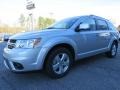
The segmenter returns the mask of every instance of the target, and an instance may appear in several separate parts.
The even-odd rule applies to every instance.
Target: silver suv
[[[107,56],[112,58],[116,56],[117,52],[119,37],[119,33],[113,25],[107,20],[103,18],[97,16],[91,15],[87,16],[79,16],[65,19],[59,22],[58,22],[44,30],[39,31],[35,31],[23,33],[18,34],[11,37],[10,38],[4,50],[3,57],[4,55],[4,63],[6,67],[15,72],[21,72],[44,69],[48,75],[54,78],[60,78],[66,75],[69,71],[74,61],[79,60],[83,58],[91,56],[102,53],[105,53]]]

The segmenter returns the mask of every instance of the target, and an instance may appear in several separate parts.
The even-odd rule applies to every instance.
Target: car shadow
[[[100,61],[103,60],[104,62],[104,59],[102,59],[106,57],[105,54],[99,54],[94,56],[93,56],[82,59],[76,61],[73,66],[74,68],[79,66],[82,65],[87,65],[91,64],[95,62],[98,62],[99,59]]]
[[[101,58],[104,58],[106,56],[104,54],[100,54],[98,55],[97,55],[86,58],[76,61],[73,65],[71,69],[71,71],[73,71],[78,68],[81,68],[83,66],[88,66],[93,63],[98,62],[98,60],[101,60],[99,61],[103,60],[103,61],[105,60]],[[46,75],[44,70],[38,70],[40,71],[35,71],[23,72],[13,73],[11,72],[14,76],[19,78],[19,76],[23,78],[28,79],[32,78],[33,79],[41,77],[42,80],[43,78],[46,79],[44,78],[51,79]],[[99,58],[99,59],[98,59],[98,58]]]

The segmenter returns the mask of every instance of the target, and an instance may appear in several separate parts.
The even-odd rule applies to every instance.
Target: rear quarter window
[[[112,30],[117,30],[117,28],[110,22],[108,22],[109,29]]]
[[[97,30],[108,30],[108,25],[106,21],[105,20],[97,19],[96,20],[96,26]]]

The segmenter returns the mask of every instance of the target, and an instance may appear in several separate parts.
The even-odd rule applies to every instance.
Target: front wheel
[[[66,75],[69,71],[70,70],[73,59],[71,52],[67,49],[63,47],[58,47],[60,48],[56,48],[49,53],[46,63],[45,68],[48,75],[53,78],[60,78]]]
[[[111,47],[110,52],[109,50],[106,54],[108,57],[113,58],[115,57],[117,53],[117,48],[118,50],[117,45],[116,43],[113,43]]]

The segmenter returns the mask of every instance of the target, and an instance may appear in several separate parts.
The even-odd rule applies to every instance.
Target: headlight
[[[18,48],[34,48],[39,46],[41,39],[32,39],[28,40],[17,40],[16,43],[15,47]]]

